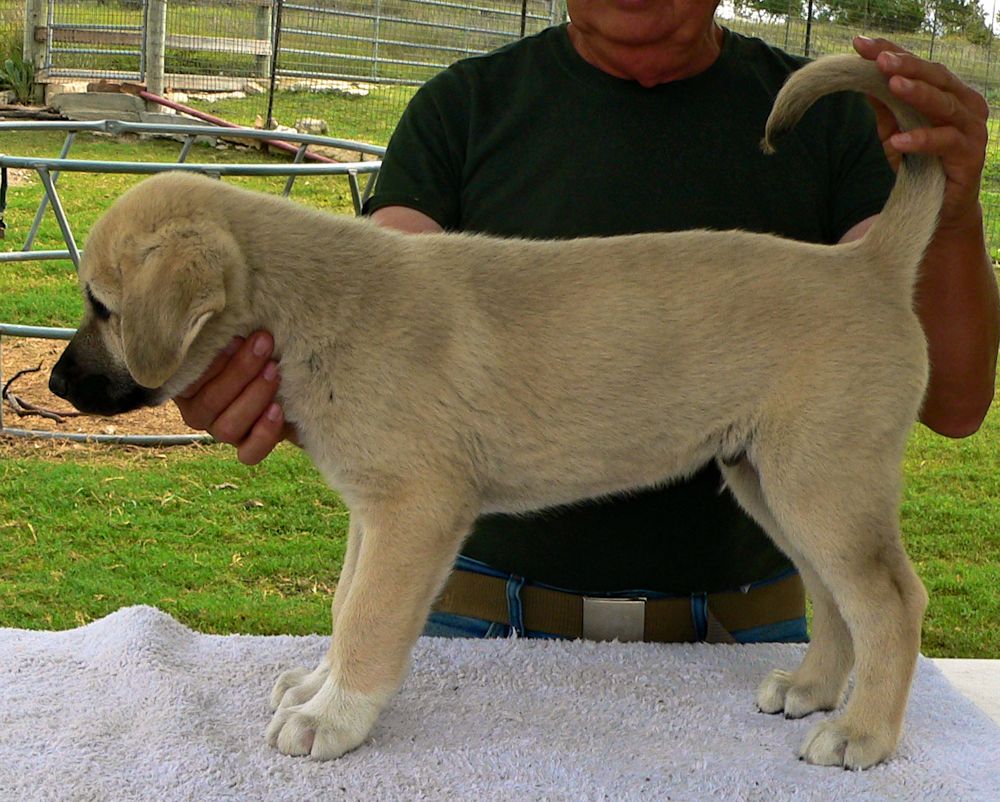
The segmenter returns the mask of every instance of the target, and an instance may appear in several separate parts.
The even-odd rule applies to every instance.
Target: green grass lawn
[[[329,600],[342,560],[347,515],[333,491],[327,490],[305,456],[293,447],[281,447],[264,464],[251,468],[239,465],[228,446],[197,446],[158,451],[95,446],[58,448],[0,441],[0,626],[63,628],[92,620],[125,605],[144,603],[158,606],[188,624],[207,632],[302,633],[327,630]],[[907,485],[903,514],[903,537],[932,598],[925,625],[924,652],[937,656],[1000,657],[1000,410],[995,406],[976,437],[951,442],[917,426],[912,436],[905,466]],[[73,326],[81,311],[71,265],[60,262],[0,265],[0,321]],[[79,242],[106,205],[136,178],[66,174],[59,184]],[[73,154],[84,158],[174,160],[178,143],[122,141],[83,136]],[[343,213],[351,209],[346,180],[333,178],[299,179],[293,198]],[[20,247],[42,191],[38,183],[11,188],[7,213],[8,247]],[[59,135],[0,135],[0,152],[55,155],[62,140]],[[199,147],[196,160],[248,161],[270,158],[255,151],[218,150]],[[39,247],[60,247],[59,231],[50,217],[41,231]],[[282,179],[244,180],[247,185],[276,191]]]
[[[240,466],[226,447],[179,447],[166,452],[109,447],[60,450],[47,449],[44,456],[8,456],[0,466],[0,619],[3,626],[65,628],[98,618],[124,605],[143,603],[158,606],[194,627],[211,632],[304,633],[328,630],[328,605],[343,556],[348,513],[298,449],[283,446],[260,469]]]
[[[904,543],[932,597],[924,624],[924,652],[935,656],[1000,658],[1000,548],[1000,403],[996,400],[979,433],[963,440],[947,440],[918,425],[911,436],[904,469],[906,480],[902,524]]]

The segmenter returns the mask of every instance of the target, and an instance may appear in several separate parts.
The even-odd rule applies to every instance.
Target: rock
[[[246,97],[246,93],[242,91],[232,91],[230,92],[208,92],[190,93],[188,96],[190,99],[208,103],[212,103],[223,100],[234,99],[242,99]]]
[[[328,133],[328,124],[324,119],[305,117],[296,121],[294,127],[299,133],[315,135],[324,135]]]
[[[322,93],[354,98],[365,97],[370,93],[371,86],[365,83],[334,80],[309,80],[293,79],[280,81],[280,89],[285,91]]]
[[[66,93],[85,93],[87,90],[88,81],[68,81],[61,83],[47,83],[45,86],[45,98],[46,104],[51,105],[52,99],[59,95]]]

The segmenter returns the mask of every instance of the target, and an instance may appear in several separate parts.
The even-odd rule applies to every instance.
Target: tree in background
[[[862,31],[879,30],[879,31],[912,33],[921,29],[925,22],[925,3],[921,0],[827,0],[818,18]]]
[[[814,21],[830,22],[862,32],[913,33],[924,30],[939,36],[960,35],[977,44],[987,44],[992,38],[991,27],[987,24],[980,0],[818,0],[810,5]],[[733,0],[733,8],[737,14],[770,20],[789,17],[800,19],[806,16],[806,0]]]
[[[803,0],[734,0],[732,5],[737,14],[745,16],[755,16],[760,19],[771,19],[788,16],[795,18],[801,18],[805,16],[805,6]]]
[[[990,27],[986,24],[983,8],[978,0],[930,0],[929,5],[933,11],[932,19],[936,32],[941,35],[963,35],[970,41],[976,44],[987,44],[992,38]]]

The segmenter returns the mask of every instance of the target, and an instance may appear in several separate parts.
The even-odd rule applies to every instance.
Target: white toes
[[[839,691],[832,690],[826,685],[814,682],[810,683],[797,681],[795,673],[782,670],[773,670],[765,679],[758,688],[755,699],[758,708],[764,713],[776,713],[783,712],[786,718],[800,718],[820,710],[831,710],[836,708],[841,700]]]
[[[839,719],[818,722],[808,733],[799,750],[799,757],[812,764],[826,766],[842,766],[848,769],[865,769],[887,759],[893,752],[895,739],[884,732],[873,732],[848,713]],[[829,685],[797,681],[795,673],[775,669],[762,682],[756,693],[756,704],[765,713],[784,712],[786,718],[800,718],[817,711],[833,709],[841,704],[843,693]]]
[[[758,688],[755,699],[757,706],[762,712],[772,714],[784,711],[786,695],[792,682],[792,673],[783,670],[775,669],[769,673]]]
[[[819,723],[811,729],[804,740],[799,753],[801,758],[812,764],[828,766],[842,766],[847,769],[863,769],[874,765],[888,758],[894,749],[890,738],[871,733],[860,731],[841,720],[832,720]]]
[[[793,685],[788,690],[785,697],[784,712],[786,718],[795,719],[807,716],[817,711],[826,711],[835,709],[838,705],[840,700],[818,685]]]
[[[269,744],[284,754],[291,756],[301,756],[310,754],[314,745],[315,735],[315,723],[309,716],[305,715],[293,708],[285,707],[278,710],[273,717],[267,730],[266,736]]]
[[[311,671],[304,668],[297,668],[281,673],[271,692],[270,703],[272,711],[284,707],[302,704],[306,702],[316,694],[329,673],[329,668],[322,662],[317,668]]]
[[[366,695],[344,690],[329,676],[329,672],[316,690],[311,690],[317,677],[314,672],[303,679],[298,685],[284,690],[279,700],[279,705],[267,729],[266,736],[269,744],[284,754],[293,756],[308,755],[315,759],[324,760],[336,758],[360,745],[367,737],[390,694]],[[291,703],[294,699],[308,694],[308,700],[302,703]],[[279,692],[276,684],[275,695]]]
[[[273,687],[270,698],[270,706],[272,710],[277,710],[286,692],[291,688],[298,686],[309,673],[307,669],[300,667],[283,672],[278,678]]]

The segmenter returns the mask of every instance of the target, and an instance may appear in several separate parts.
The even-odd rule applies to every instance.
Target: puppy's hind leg
[[[288,755],[309,755],[317,759],[335,758],[359,745],[368,735],[378,715],[404,679],[413,645],[424,626],[432,602],[450,571],[459,548],[474,519],[476,508],[461,482],[441,482],[411,486],[392,496],[366,500],[352,508],[352,515],[359,516],[364,535],[359,544],[353,574],[342,603],[336,607],[336,621],[330,650],[325,660],[330,669],[315,694],[304,703],[278,707],[266,734],[271,745]]]
[[[810,763],[863,769],[889,757],[897,745],[919,649],[921,622],[928,596],[902,549],[898,526],[899,504],[899,460],[902,450],[902,438],[887,439],[879,445],[876,438],[856,439],[848,446],[842,441],[812,442],[801,451],[785,451],[780,459],[759,459],[762,492],[777,522],[790,541],[790,546],[815,572],[832,597],[850,633],[855,653],[856,683],[844,713],[839,718],[820,722],[808,733],[799,755]]]
[[[793,672],[775,668],[764,680],[756,692],[756,703],[761,711],[767,713],[783,712],[785,717],[791,719],[801,718],[817,711],[835,710],[843,703],[850,673],[854,660],[854,649],[850,633],[837,607],[834,599],[814,570],[800,557],[796,563],[813,606],[812,631],[809,645],[800,666]]]
[[[727,485],[739,503],[761,526],[798,569],[813,605],[812,636],[804,658],[797,670],[791,672],[780,669],[773,670],[757,689],[756,702],[760,710],[767,713],[783,712],[786,718],[799,718],[819,710],[832,710],[841,705],[854,659],[853,646],[849,631],[836,606],[834,599],[811,566],[795,548],[775,520],[765,501],[757,471],[745,456],[736,464],[719,464]]]
[[[283,672],[278,678],[272,690],[270,703],[272,711],[284,707],[302,704],[312,698],[322,685],[329,673],[330,667],[328,655],[312,670],[300,667]],[[353,515],[350,522],[347,546],[344,560],[332,603],[331,614],[333,628],[335,632],[338,612],[347,596],[356,564],[361,541],[363,536],[359,517]]]

